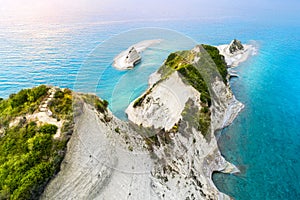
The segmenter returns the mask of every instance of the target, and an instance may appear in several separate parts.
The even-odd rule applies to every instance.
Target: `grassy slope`
[[[204,80],[201,74],[194,65],[191,64],[196,56],[195,52],[189,51],[179,51],[181,52],[172,53],[169,55],[163,66],[159,69],[159,73],[162,74],[163,79],[168,77],[172,72],[177,71],[183,78],[183,80],[187,82],[192,86],[201,93],[200,97],[202,109],[199,111],[198,118],[199,123],[198,126],[198,130],[204,135],[208,134],[211,119],[210,118],[210,112],[209,108],[211,105],[211,99],[207,85]],[[210,56],[216,65],[218,71],[223,79],[223,83],[227,84],[227,66],[223,56],[219,54],[218,48],[212,46],[206,45],[202,45],[202,46]]]
[[[213,60],[217,67],[218,71],[223,79],[223,81],[226,85],[227,83],[227,73],[228,75],[227,68],[227,64],[226,64],[224,56],[220,54],[218,49],[215,47],[209,45],[205,45],[203,44],[202,46],[210,56]]]

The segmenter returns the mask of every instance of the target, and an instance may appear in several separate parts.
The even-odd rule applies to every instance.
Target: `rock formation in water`
[[[235,67],[237,66],[248,59],[251,56],[256,54],[257,50],[254,45],[245,44],[243,45],[239,40],[233,39],[230,44],[221,45],[217,46],[218,49],[221,55],[223,55],[228,66],[229,67]]]
[[[140,61],[141,63],[142,58],[140,54],[143,51],[149,47],[156,44],[160,43],[163,40],[158,39],[154,40],[147,40],[139,42],[128,48],[127,50],[123,51],[114,58],[112,66],[119,70],[125,70],[134,68]]]
[[[244,47],[240,41],[236,39],[234,39],[229,45],[229,50],[231,54],[233,54],[238,51],[243,50],[244,50]]]
[[[126,62],[128,66],[127,68],[132,68],[138,63],[141,61],[141,57],[140,55],[134,47],[132,47],[129,51],[127,57],[126,55],[125,62]]]

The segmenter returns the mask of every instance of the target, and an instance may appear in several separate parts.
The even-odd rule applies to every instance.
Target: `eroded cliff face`
[[[213,171],[219,171],[227,173],[233,173],[239,171],[236,167],[226,161],[220,154],[215,136],[215,131],[229,125],[243,107],[241,103],[236,100],[229,87],[218,73],[211,59],[200,45],[194,49],[170,56],[158,71],[150,77],[148,90],[139,98],[130,104],[126,111],[128,115],[130,122],[121,121],[112,115],[109,110],[101,111],[93,104],[86,102],[82,96],[76,100],[77,110],[75,117],[76,123],[76,129],[68,145],[68,151],[61,170],[57,177],[49,184],[42,199],[196,199],[230,199],[230,197],[218,191],[211,178]],[[202,70],[206,66],[208,70]]]
[[[200,96],[198,92],[191,86],[184,83],[177,72],[174,72],[165,80],[155,85],[152,85],[140,99],[142,105],[137,105],[139,100],[133,101],[127,109],[126,112],[128,116],[128,119],[136,124],[146,127],[163,128],[166,130],[171,130],[179,121],[182,118],[181,114],[185,107],[186,102],[190,99],[192,99],[197,102],[200,102]]]
[[[142,96],[130,105],[126,111],[130,120],[137,124],[148,127],[160,128],[161,132],[153,137],[152,149],[155,156],[152,172],[153,180],[152,178],[153,190],[163,199],[229,199],[228,196],[218,191],[213,183],[211,178],[213,171],[219,171],[229,173],[239,172],[237,168],[225,160],[220,154],[215,136],[215,131],[229,125],[244,106],[236,100],[229,86],[224,83],[220,76],[216,75],[205,77],[212,82],[207,82],[211,95],[212,100],[210,108],[201,99],[201,93],[197,90],[197,86],[193,87],[187,83],[187,79],[181,71],[176,69],[183,67],[183,60],[188,64],[192,64],[194,68],[203,67],[202,63],[211,61],[199,52],[204,50],[199,46],[187,53],[178,53],[179,57],[184,57],[184,59],[174,57],[178,62],[171,72],[167,70],[160,70],[151,76],[149,83],[150,87]],[[202,109],[209,108],[210,125],[208,129],[200,128],[206,124],[201,121]]]

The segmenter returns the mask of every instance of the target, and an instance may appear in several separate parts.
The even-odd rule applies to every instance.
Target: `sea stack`
[[[134,46],[131,46],[131,47],[124,51],[119,54],[114,60],[113,65],[116,69],[123,70],[131,69],[135,67],[141,60],[142,58],[140,54]]]
[[[129,51],[125,59],[125,63],[127,64],[127,68],[132,68],[141,61],[141,57],[140,55],[135,48],[136,47],[132,47]]]
[[[238,51],[243,50],[244,50],[244,47],[240,41],[236,39],[235,39],[230,43],[229,47],[229,51],[232,55],[233,54]]]
[[[114,58],[112,66],[119,70],[124,70],[133,69],[137,64],[141,62],[142,58],[141,53],[145,50],[150,46],[160,43],[163,40],[159,39],[155,39],[157,40],[148,40],[142,41],[131,46],[127,49],[124,51],[123,51]]]
[[[223,55],[227,64],[228,67],[235,67],[239,65],[241,63],[247,60],[251,55],[255,55],[257,51],[255,47],[253,45],[249,44],[242,44],[240,40],[235,39],[231,41],[230,44],[226,44],[217,46],[218,49],[221,55]]]

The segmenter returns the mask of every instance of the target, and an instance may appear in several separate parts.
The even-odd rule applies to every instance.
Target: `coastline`
[[[237,100],[231,90],[229,85],[226,86],[221,80],[217,79],[212,84],[211,89],[217,96],[214,104],[211,110],[213,110],[211,117],[212,135],[203,137],[198,137],[199,133],[192,133],[195,142],[194,146],[186,146],[187,150],[185,158],[187,163],[192,162],[196,166],[190,166],[190,171],[202,171],[198,173],[206,175],[203,177],[196,177],[201,182],[206,182],[207,189],[202,190],[205,194],[214,196],[213,198],[220,199],[230,199],[230,197],[218,191],[212,180],[212,173],[216,171],[224,173],[240,173],[238,168],[224,159],[218,148],[215,132],[230,125],[245,106]],[[180,118],[180,123],[188,123],[185,126],[189,127],[191,122],[186,122],[184,116],[180,113],[183,111],[174,110],[173,107],[168,107],[169,103],[173,105],[175,101],[180,102],[184,99],[182,95],[171,89],[177,84],[167,84],[176,81],[180,77],[172,75],[176,73],[175,72],[166,79],[160,80],[164,75],[156,72],[150,76],[148,83],[150,88],[138,98],[147,99],[146,104],[144,101],[136,108],[133,101],[126,110],[129,120],[136,124],[147,127],[159,127],[169,131],[170,125],[176,123]],[[154,153],[161,159],[165,160],[171,167],[181,171],[186,168],[185,163],[171,164],[179,159],[175,152],[179,152],[183,150],[175,148],[179,144],[185,146],[188,142],[185,140],[193,140],[183,132],[179,133],[185,135],[186,139],[180,138],[177,134],[170,136],[175,145],[175,147],[172,146],[155,148]],[[235,64],[239,64],[249,58],[249,51],[247,46],[244,51],[237,53],[240,55],[235,57]],[[168,173],[162,172],[161,168],[164,168],[158,162],[153,173],[155,177],[167,177],[168,180],[173,178]],[[185,94],[185,97],[191,100],[197,105],[201,102],[197,97],[199,93],[195,91],[190,93],[192,95]],[[172,121],[166,120],[164,116],[165,111],[172,112],[167,115],[175,116]],[[160,192],[165,186],[161,185],[160,181],[156,181],[156,185]],[[180,189],[177,193],[180,197],[182,194],[183,186],[176,184]],[[194,113],[192,110],[202,108],[197,106],[191,110],[186,110],[183,113]],[[201,157],[194,153],[193,151],[202,150]],[[172,95],[170,96],[167,91],[163,92],[164,87],[168,89]],[[165,197],[171,198],[172,194],[164,193]],[[159,98],[154,94],[160,90]],[[196,46],[193,50],[200,53]],[[209,137],[209,144],[206,144],[207,137]],[[171,184],[167,187],[172,188],[175,186]],[[192,158],[197,160],[197,164],[191,159]],[[187,103],[186,98],[183,104]],[[166,150],[169,154],[165,155]],[[194,60],[200,60],[195,57]],[[184,172],[181,172],[183,177]],[[182,103],[176,103],[179,105]],[[218,197],[216,197],[216,192]]]
[[[135,199],[185,199],[186,197],[200,199],[232,199],[228,195],[220,192],[214,184],[212,177],[213,172],[234,173],[239,172],[238,168],[224,159],[219,150],[214,132],[229,125],[243,108],[243,104],[236,100],[229,86],[217,78],[211,84],[212,90],[217,96],[211,108],[211,130],[206,134],[199,132],[194,123],[195,111],[202,109],[199,92],[182,80],[177,72],[162,80],[162,74],[155,72],[149,79],[149,89],[141,97],[145,99],[138,108],[134,108],[135,101],[131,103],[127,110],[133,117],[130,122],[124,122],[115,117],[109,110],[101,113],[91,105],[82,101],[78,103],[80,112],[75,120],[77,124],[75,133],[68,145],[68,151],[61,170],[57,177],[50,183],[41,199],[49,199],[54,198],[63,199],[72,195],[72,198],[83,198],[87,199],[102,198],[119,199],[120,196]],[[65,180],[74,180],[77,184],[72,183],[65,185]],[[181,87],[182,91],[178,93],[176,86]],[[172,116],[172,121],[168,120],[168,115]],[[82,173],[83,169],[91,174]],[[146,137],[150,133],[151,141]],[[132,180],[132,174],[135,178],[134,184]],[[177,105],[179,110],[173,109]],[[146,184],[148,187],[139,187]],[[116,187],[121,188],[116,192]]]

